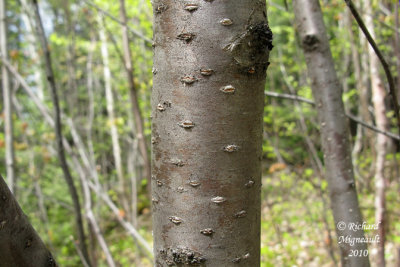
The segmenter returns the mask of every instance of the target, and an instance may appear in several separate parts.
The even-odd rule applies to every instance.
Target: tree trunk
[[[122,165],[121,152],[119,141],[119,136],[114,113],[114,104],[112,88],[111,81],[111,74],[109,62],[109,57],[107,44],[107,40],[105,32],[105,28],[101,17],[99,19],[100,28],[99,32],[101,44],[101,51],[103,63],[104,78],[105,88],[105,92],[109,125],[112,142],[113,157],[118,179],[118,192],[125,212],[129,212],[129,206],[126,199],[125,194],[125,180],[124,173]]]
[[[341,255],[342,266],[349,266],[360,267],[369,266],[369,257],[350,257],[350,250],[367,250],[367,245],[363,243],[356,243],[352,246],[343,240],[347,237],[353,238],[364,237],[363,230],[353,231],[348,224],[353,223],[359,224],[363,222],[358,202],[351,159],[349,137],[342,98],[340,84],[336,74],[320,6],[318,0],[298,0],[293,2],[296,22],[302,43],[310,78],[312,82],[311,86],[318,110],[322,143],[326,168],[326,174],[335,223],[338,227],[336,228]]]
[[[144,169],[144,175],[148,182],[148,188],[150,191],[151,179],[151,163],[147,147],[148,147],[145,136],[144,131],[143,118],[139,107],[139,103],[137,93],[137,89],[134,82],[134,71],[131,52],[129,46],[129,42],[127,24],[127,20],[125,8],[125,0],[120,0],[120,14],[122,23],[122,36],[124,60],[124,64],[127,76],[129,87],[131,105],[133,117],[135,122],[134,127],[135,127],[134,131],[137,135],[138,142],[140,153],[143,159]]]
[[[15,195],[16,182],[15,179],[15,161],[13,141],[13,125],[12,116],[13,110],[12,106],[10,84],[9,77],[9,73],[5,65],[3,63],[1,67],[2,75],[3,103],[4,107],[4,130],[6,154],[5,155],[6,166],[7,180],[11,190]],[[1,0],[0,3],[0,51],[3,57],[7,58],[8,51],[7,50],[7,39],[6,12],[5,7],[6,9],[5,1]]]
[[[29,222],[28,219],[21,209],[12,193],[9,189],[1,176],[0,177],[0,252],[0,265],[3,266],[28,267],[46,267],[57,266],[56,262],[37,233]]]
[[[61,113],[59,105],[58,95],[52,66],[50,50],[45,35],[39,11],[37,0],[33,0],[36,22],[37,31],[43,51],[46,75],[48,81],[54,108],[54,125],[58,156],[65,180],[68,186],[68,187],[74,207],[75,218],[80,250],[89,265],[90,263],[87,251],[84,231],[82,219],[81,208],[78,194],[71,174],[67,162],[64,148],[62,130],[61,117]]]
[[[153,151],[152,188],[154,249],[156,266],[185,266],[194,265],[211,267],[216,266],[260,266],[260,207],[262,140],[262,126],[265,74],[268,63],[269,52],[272,48],[272,34],[268,26],[264,2],[251,0],[231,1],[202,1],[197,4],[170,0],[153,2],[155,20],[154,27],[154,85],[152,97],[152,137]]]
[[[385,266],[385,234],[386,222],[385,218],[386,208],[386,198],[385,194],[386,188],[386,181],[384,171],[385,160],[387,152],[387,146],[390,141],[388,137],[378,134],[376,140],[375,149],[376,147],[375,176],[375,223],[379,225],[378,233],[381,241],[378,244],[378,251],[377,262],[378,266],[383,267]],[[368,50],[371,82],[372,100],[374,111],[375,121],[378,128],[388,132],[389,124],[386,114],[386,110],[385,101],[386,93],[384,85],[379,75],[380,62],[372,47],[368,45]],[[365,23],[373,39],[375,39],[375,35],[371,2],[372,1],[366,0],[364,1],[365,15]]]

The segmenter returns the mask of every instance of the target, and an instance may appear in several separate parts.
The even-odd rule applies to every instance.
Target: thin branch
[[[5,58],[0,54],[1,59],[1,63],[5,65],[14,77],[21,85],[21,86],[26,92],[30,98],[34,103],[37,107],[49,125],[54,128],[54,121],[50,114],[49,110],[47,108],[41,101],[30,87],[28,84],[14,66]]]
[[[395,27],[392,26],[388,24],[383,21],[379,21],[379,23],[391,30],[395,32],[395,34],[398,33],[400,33],[400,30]]]
[[[83,0],[86,4],[94,8],[101,13],[105,15],[114,21],[118,23],[127,27],[132,34],[140,38],[149,44],[152,45],[153,41],[138,31],[132,28],[125,24],[117,18],[108,12],[101,8],[99,6],[88,0]]]
[[[311,105],[315,105],[315,103],[311,100],[295,95],[279,93],[268,91],[264,91],[265,95],[268,96],[280,98],[293,100],[307,103]]]
[[[350,119],[357,123],[358,123],[363,126],[367,128],[376,132],[400,141],[400,136],[380,129],[372,125],[366,123],[359,119],[355,116],[351,114],[347,113],[346,112],[346,116]]]
[[[400,135],[400,122],[399,105],[398,105],[396,92],[394,80],[392,75],[388,64],[385,59],[374,40],[368,30],[363,21],[356,8],[351,0],[345,0],[346,3],[354,17],[373,49],[379,59],[380,60],[386,75],[389,85],[389,89],[394,110],[397,121],[398,130]]]
[[[273,6],[280,10],[281,11],[287,12],[288,11],[288,7],[286,2],[285,0],[284,6],[281,5],[276,3],[273,1],[268,1],[268,6]]]
[[[359,124],[371,130],[384,135],[400,141],[400,136],[392,133],[390,132],[384,131],[374,126],[364,122],[353,115],[349,113],[346,113],[346,116],[350,119]],[[266,91],[265,90],[265,95],[268,96],[297,101],[303,102],[311,105],[315,106],[315,102],[306,98],[300,97],[296,95],[284,94],[274,92]]]

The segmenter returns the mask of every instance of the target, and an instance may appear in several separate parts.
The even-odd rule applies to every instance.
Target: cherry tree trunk
[[[153,2],[154,14],[154,86],[152,96],[152,193],[155,266],[260,266],[260,212],[262,128],[265,77],[268,64],[269,52],[272,48],[272,34],[267,23],[265,2],[252,0],[230,1],[204,1],[188,2],[168,0]]]

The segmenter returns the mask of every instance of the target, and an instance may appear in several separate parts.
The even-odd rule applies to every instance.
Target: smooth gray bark
[[[156,266],[206,266],[210,267],[233,266],[260,266],[260,198],[261,184],[262,126],[265,74],[268,63],[269,52],[272,48],[272,34],[268,26],[264,2],[251,0],[231,1],[200,1],[192,3],[170,0],[153,2],[155,20],[154,27],[154,85],[152,97],[152,138],[153,150],[152,189],[154,250]]]
[[[369,266],[369,257],[350,257],[351,250],[367,250],[367,243],[355,243],[353,247],[349,243],[341,242],[342,238],[363,238],[364,234],[362,229],[354,231],[349,227],[350,223],[361,224],[363,221],[358,202],[351,159],[349,138],[344,108],[342,100],[342,90],[336,74],[320,6],[318,0],[297,0],[293,2],[295,18],[304,52],[314,97],[317,106],[325,164],[326,168],[326,175],[335,225],[346,226],[342,229],[336,228],[341,256],[342,266],[349,266],[360,267]]]
[[[5,147],[5,155],[6,167],[7,179],[10,186],[12,192],[15,193],[16,182],[15,179],[15,160],[13,140],[13,126],[12,115],[13,111],[11,97],[11,91],[10,84],[9,73],[5,65],[3,63],[1,67],[2,75],[2,88],[3,94],[4,116],[4,125]],[[0,0],[0,51],[3,57],[7,58],[8,53],[7,48],[7,38],[6,15],[6,9],[5,0]]]
[[[53,257],[37,233],[29,222],[28,219],[21,209],[16,200],[1,176],[0,177],[0,259],[0,266],[27,267],[52,267],[57,265]]]

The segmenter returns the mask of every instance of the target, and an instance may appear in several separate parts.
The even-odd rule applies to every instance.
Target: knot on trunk
[[[245,67],[253,67],[261,65],[267,68],[269,56],[269,51],[271,51],[273,47],[272,43],[273,37],[272,31],[270,29],[268,23],[264,22],[259,22],[261,23],[250,24],[243,33],[242,32],[233,38],[231,42],[226,46],[225,45],[224,50],[230,53],[238,64]]]
[[[319,45],[320,41],[317,35],[315,34],[309,34],[305,35],[302,42],[303,46],[303,48],[307,51],[313,51],[317,49]]]

